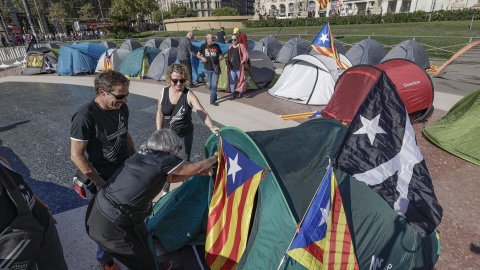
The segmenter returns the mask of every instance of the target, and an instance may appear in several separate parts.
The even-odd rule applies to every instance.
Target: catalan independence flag
[[[241,257],[245,249],[246,245],[254,200],[256,192],[260,182],[263,169],[246,157],[220,136],[219,151],[219,162],[215,184],[211,202],[209,208],[209,213],[207,227],[207,235],[205,247],[206,253],[206,261],[212,270],[221,269],[234,269]]]
[[[315,0],[315,1],[319,7],[319,11],[320,10],[326,7],[328,4],[329,2],[330,4],[331,0]]]
[[[329,26],[329,22],[327,22],[312,42],[311,45],[315,50],[321,54],[335,59],[339,67],[344,71],[350,67],[345,63],[340,60]]]
[[[287,253],[293,258],[308,269],[345,269],[350,270],[359,269],[355,255],[351,237],[336,179],[331,165],[302,224],[299,232]]]

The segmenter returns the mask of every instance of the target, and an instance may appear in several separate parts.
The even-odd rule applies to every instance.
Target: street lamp
[[[473,10],[473,11],[470,27],[470,31],[472,28],[472,27],[474,19],[475,14],[475,10],[480,10],[480,0],[479,0],[477,4],[476,4],[471,7]]]

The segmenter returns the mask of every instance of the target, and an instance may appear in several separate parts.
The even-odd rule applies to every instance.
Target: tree
[[[153,19],[155,23],[160,24],[160,23],[163,24],[162,17],[162,11],[158,10],[154,13]],[[172,18],[172,16],[171,12],[168,11],[164,11],[163,14],[163,20],[164,20]]]
[[[72,17],[73,7],[70,12],[69,9],[67,5],[66,4],[67,1],[60,1],[62,2],[53,3],[48,10],[50,16],[49,19],[54,25],[61,24],[64,29],[66,29],[66,26],[65,19],[68,18]]]
[[[187,8],[186,6],[180,5],[175,5],[175,4],[171,6],[171,13],[174,18],[191,17],[196,17],[198,13],[197,12],[197,11],[191,8]]]
[[[214,16],[238,16],[240,15],[238,11],[235,8],[231,7],[227,7],[223,8],[219,8],[212,10],[211,15]]]
[[[158,9],[158,5],[155,0],[113,0],[111,5],[110,12],[113,15],[127,15],[129,18],[137,20],[141,18],[138,17],[152,16],[150,15]]]
[[[94,19],[97,20],[98,18],[98,14],[96,14],[96,12],[97,8],[95,7],[89,2],[90,3],[85,4],[81,7],[80,8],[78,12],[79,15],[82,20]]]

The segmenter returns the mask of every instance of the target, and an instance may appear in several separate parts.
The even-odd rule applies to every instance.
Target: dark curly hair
[[[112,70],[111,70],[104,72],[97,76],[94,82],[96,95],[99,95],[99,90],[100,88],[107,92],[112,92],[114,87],[121,85],[129,86],[130,81],[122,74],[120,72]]]

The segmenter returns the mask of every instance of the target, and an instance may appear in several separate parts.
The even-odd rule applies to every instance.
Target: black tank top
[[[179,137],[182,138],[188,135],[193,133],[194,128],[191,115],[192,109],[188,101],[188,94],[190,91],[189,89],[185,88],[181,96],[177,102],[177,105],[172,104],[169,99],[169,87],[165,87],[163,90],[163,95],[161,105],[162,105],[163,123],[162,128],[168,128],[176,132]]]

